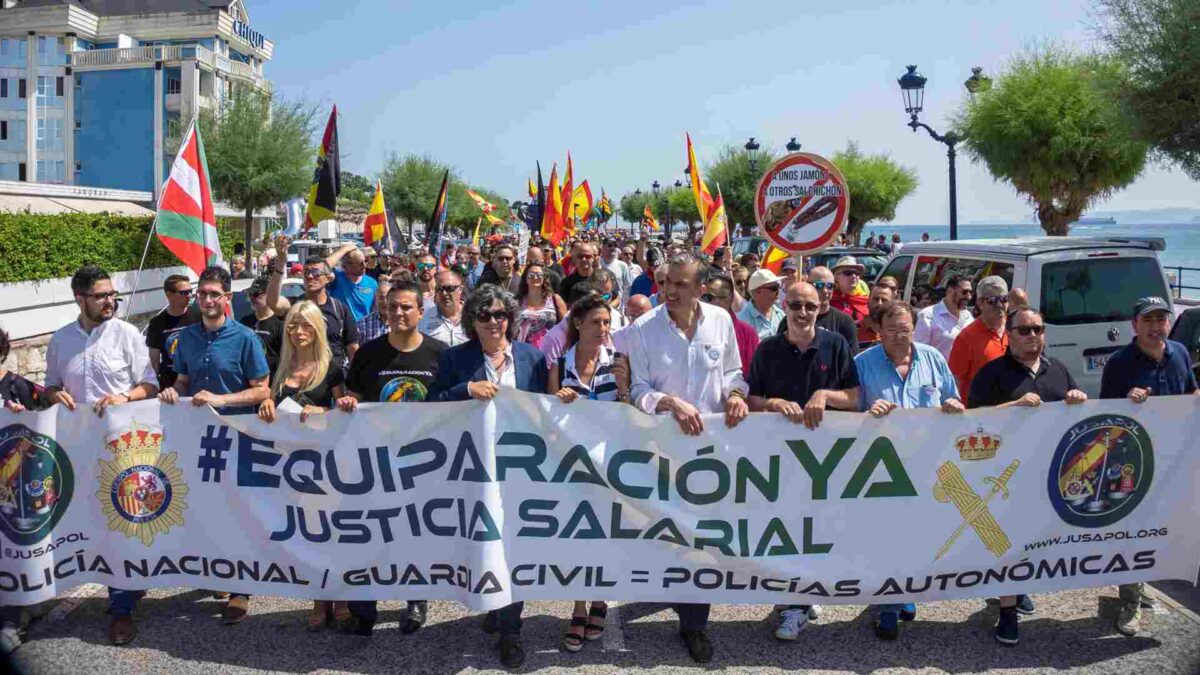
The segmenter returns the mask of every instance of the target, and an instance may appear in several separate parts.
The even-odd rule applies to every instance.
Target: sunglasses
[[[286,325],[286,331],[290,333],[296,332],[302,329],[306,331],[315,331],[314,327],[307,323],[299,322],[294,322]]]
[[[830,290],[834,290],[836,288],[836,284],[833,282],[817,281],[812,283],[813,287],[818,291]]]
[[[304,276],[307,278],[319,278],[325,276],[325,270],[318,268],[309,268],[304,270]]]
[[[504,257],[499,257],[495,258],[495,262],[502,262],[511,263],[515,261],[515,258],[506,256]]]
[[[792,301],[786,303],[787,308],[792,311],[798,312],[803,311],[811,313],[815,313],[820,310],[820,305],[817,303],[807,303],[799,301]]]
[[[862,275],[856,270],[843,270],[838,272],[839,275],[848,276],[853,276],[858,277]]]
[[[771,284],[758,287],[759,288],[753,289],[756,291],[762,290],[771,293],[778,293],[780,289],[779,284]]]
[[[507,321],[509,318],[508,312],[503,310],[496,311],[481,311],[475,314],[476,322],[485,324],[487,323]]]
[[[190,289],[184,289],[172,290],[168,292],[186,297],[188,297],[191,295],[193,291],[189,288]]]
[[[438,286],[435,290],[436,292],[441,293],[452,294],[460,290],[463,287],[460,285],[444,285]]]
[[[1021,336],[1026,337],[1034,335],[1043,335],[1045,331],[1044,325],[1024,325],[1011,327],[1011,330]]]
[[[994,307],[996,306],[1009,304],[1010,295],[1004,294],[1006,295],[1001,295],[984,298],[979,298],[980,301],[988,304]]]
[[[706,293],[701,296],[701,300],[704,302],[711,303],[715,300],[724,300],[729,298],[729,295],[721,295],[710,293]]]
[[[544,278],[544,273],[536,272],[538,273],[530,273],[526,275],[528,279],[536,280],[540,280]]]
[[[111,292],[99,293],[85,293],[79,294],[85,297],[91,298],[98,301],[110,300],[115,299],[119,296],[119,292],[115,291],[109,291]]]
[[[417,263],[416,268],[421,271],[434,269],[436,267],[436,263]]]

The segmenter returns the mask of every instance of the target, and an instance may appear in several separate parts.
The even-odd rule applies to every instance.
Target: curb
[[[1167,594],[1147,583],[1145,587],[1155,599],[1155,600],[1170,608],[1179,614],[1185,619],[1196,625],[1200,626],[1200,616],[1184,606]]]

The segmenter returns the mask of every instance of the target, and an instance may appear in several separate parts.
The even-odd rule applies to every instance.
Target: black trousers
[[[365,620],[373,624],[377,621],[378,613],[377,606],[379,601],[349,601],[347,604],[351,614],[357,618]],[[421,600],[409,600],[408,605],[410,610],[417,605],[425,605],[427,609],[427,601]]]
[[[711,604],[681,603],[673,606],[679,617],[681,631],[697,631],[706,629],[711,608]]]

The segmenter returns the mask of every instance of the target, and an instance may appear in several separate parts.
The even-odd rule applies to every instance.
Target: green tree
[[[340,184],[341,192],[338,200],[360,205],[368,206],[374,195],[375,187],[374,181],[366,177],[343,170],[340,174]]]
[[[315,132],[316,106],[300,100],[291,101],[246,87],[237,87],[217,114],[206,113],[201,119],[207,160],[214,197],[245,213],[244,228],[248,251],[252,236],[252,220],[254,212],[304,194],[311,183],[316,152]]]
[[[724,147],[718,155],[717,160],[707,167],[702,176],[715,199],[719,186],[722,195],[731,229],[735,235],[749,231],[753,231],[757,228],[754,213],[754,193],[765,169],[779,157],[768,149],[770,143],[763,141],[756,160],[755,170],[751,171],[749,153],[743,148],[731,145]]]
[[[1200,28],[1200,4],[1195,0],[1096,0],[1100,19],[1096,31],[1101,40],[1124,66],[1127,77],[1117,92],[1135,113],[1139,137],[1150,142],[1161,156],[1177,163],[1195,180],[1200,180]]]
[[[878,220],[889,221],[894,219],[897,205],[916,189],[918,182],[916,173],[913,169],[900,165],[884,154],[864,155],[855,142],[849,142],[846,149],[834,154],[831,159],[845,177],[850,197],[847,232],[857,245],[863,229],[867,223]]]
[[[428,156],[411,154],[402,156],[393,153],[385,161],[380,178],[386,201],[398,218],[402,218],[407,224],[410,238],[415,222],[425,222],[431,215],[445,172],[449,167]],[[455,180],[454,170],[451,170],[451,180]]]
[[[974,160],[984,163],[996,178],[1009,183],[1035,205],[1040,223],[1047,235],[1066,236],[1070,226],[1091,204],[1130,184],[1143,171],[1149,146],[1136,137],[1135,123],[1116,98],[1115,89],[1123,78],[1120,67],[1110,59],[1092,55],[1080,55],[1057,47],[1037,48],[1014,57],[989,91],[980,92],[964,105],[955,122],[956,131],[965,138],[964,145]]]
[[[692,190],[685,186],[678,188],[671,188],[665,191],[665,199],[670,207],[670,211],[673,221],[686,224],[688,241],[694,241],[698,230],[703,227]]]

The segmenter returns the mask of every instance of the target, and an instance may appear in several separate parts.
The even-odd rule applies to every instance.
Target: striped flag
[[[701,241],[701,250],[707,254],[713,254],[717,248],[726,244],[727,240],[728,227],[727,216],[719,186],[718,184],[718,195],[713,205],[712,211],[705,225]]]
[[[556,246],[560,245],[566,234],[562,221],[563,206],[561,193],[558,182],[557,167],[555,163],[552,168],[549,184],[546,189],[546,200],[543,211],[543,218],[541,226],[541,237]]]
[[[170,174],[159,200],[154,226],[157,235],[162,244],[198,275],[206,266],[221,264],[222,260],[206,160],[200,131],[194,119],[184,136],[183,142],[171,168]]]
[[[447,215],[447,202],[449,171],[447,168],[430,218],[426,225],[426,244],[433,255],[438,256],[441,251],[441,239],[444,233],[444,228]]]
[[[701,222],[708,223],[715,208],[714,199],[700,176],[694,148],[690,138],[690,134],[685,133],[687,149],[687,169]]]
[[[366,246],[374,246],[384,241],[386,230],[386,212],[383,193],[380,182],[377,181],[376,191],[363,225],[363,241]]]
[[[788,253],[776,247],[772,244],[764,254],[761,263],[762,268],[771,270],[774,274],[780,274],[782,271],[782,263],[790,257]]]
[[[658,230],[660,226],[654,215],[652,210],[649,204],[646,204],[644,208],[643,218],[641,222],[651,230]]]
[[[496,210],[496,206],[486,200],[480,195],[467,188],[466,193],[476,204],[484,214],[491,213]]]
[[[308,230],[325,220],[332,219],[336,214],[336,201],[340,191],[340,166],[336,118],[337,112],[334,106],[326,126],[317,158],[313,181],[308,194],[304,230]]]

